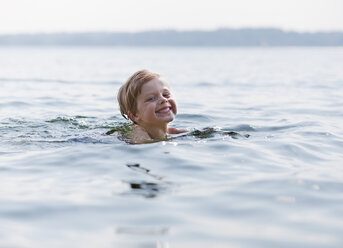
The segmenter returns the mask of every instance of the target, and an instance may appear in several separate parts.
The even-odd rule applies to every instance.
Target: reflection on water
[[[131,164],[127,164],[128,167],[137,172],[142,173],[151,177],[154,179],[158,180],[160,182],[150,182],[142,181],[138,182],[136,181],[132,182],[128,182],[131,188],[131,193],[143,196],[147,198],[153,198],[164,193],[166,191],[167,187],[166,187],[168,183],[164,182],[162,176],[160,176],[150,173],[150,170],[146,168],[142,167],[138,163],[135,163]]]
[[[133,194],[141,195],[148,198],[152,198],[156,197],[160,194],[162,194],[165,189],[164,188],[161,184],[159,184],[151,182],[137,182],[133,183],[131,182],[130,184],[132,191]]]

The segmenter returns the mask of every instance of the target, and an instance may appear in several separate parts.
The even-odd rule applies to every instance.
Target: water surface
[[[0,202],[0,246],[7,247],[343,247],[343,214],[343,130],[343,48],[110,48],[78,47],[68,48],[0,47],[0,54]],[[108,131],[126,124],[119,112],[115,97],[117,89],[133,72],[143,68],[159,72],[169,81],[178,105],[178,114],[173,126],[192,130],[186,135],[174,135],[167,141],[141,145],[130,145],[118,139],[117,134],[105,135]]]

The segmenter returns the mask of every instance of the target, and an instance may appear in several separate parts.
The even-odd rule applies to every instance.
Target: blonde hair
[[[135,72],[126,82],[126,83],[121,86],[117,94],[117,98],[120,108],[121,115],[126,119],[129,120],[129,113],[136,114],[137,110],[137,97],[141,92],[142,86],[146,83],[156,78],[160,78],[159,74],[151,72],[145,69]]]

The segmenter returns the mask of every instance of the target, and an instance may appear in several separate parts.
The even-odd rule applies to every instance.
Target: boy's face
[[[173,120],[177,110],[175,102],[172,98],[171,92],[167,86],[164,82],[157,78],[146,83],[142,86],[141,91],[137,98],[137,112],[133,119],[138,125],[159,126],[165,125]]]

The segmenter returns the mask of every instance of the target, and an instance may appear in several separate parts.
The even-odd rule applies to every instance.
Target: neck
[[[152,139],[164,139],[166,138],[167,130],[167,123],[164,124],[160,126],[147,126],[140,124],[138,125],[142,128],[147,132]]]

